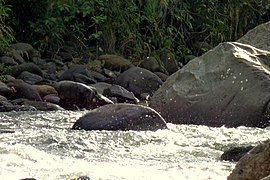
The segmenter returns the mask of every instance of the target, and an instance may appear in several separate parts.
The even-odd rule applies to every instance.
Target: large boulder
[[[117,84],[134,93],[136,97],[143,99],[148,96],[150,96],[159,88],[160,88],[163,82],[162,81],[158,76],[150,71],[143,68],[138,67],[134,67],[129,69],[121,74],[119,76],[116,80],[116,84]]]
[[[170,76],[160,89],[153,95],[150,102],[150,106],[160,112],[167,122],[182,124],[193,124],[213,126],[220,126],[235,127],[240,126],[265,127],[270,125],[270,73],[270,69],[267,65],[270,57],[270,52],[257,49],[249,45],[233,42],[227,42],[219,45],[202,56],[192,60],[180,70]]]
[[[270,51],[270,20],[269,22],[262,24],[252,29],[237,41],[238,42],[242,43],[249,44],[259,49]]]
[[[261,179],[270,175],[270,140],[267,140],[254,148],[250,151],[243,157],[240,160],[236,165],[234,169],[227,179],[230,180],[261,180]]]
[[[163,118],[154,110],[148,107],[139,105],[127,104],[114,104],[110,105],[106,105],[98,108],[88,113],[76,121],[71,129],[97,130],[143,130],[141,131],[148,130],[152,130],[154,131],[159,129],[163,129],[167,127],[165,122]]]
[[[84,85],[86,84],[70,81],[59,81],[55,86],[60,98],[60,103],[59,101],[60,106],[66,109],[75,110],[84,108],[87,109],[93,109],[106,104],[112,104],[113,102],[107,98],[97,92],[95,88],[90,86]]]

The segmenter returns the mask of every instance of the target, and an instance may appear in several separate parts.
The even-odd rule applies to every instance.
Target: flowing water
[[[234,146],[245,145],[255,145],[264,140],[270,137],[270,131],[266,129],[250,128],[243,127],[235,128],[215,128],[203,126],[187,125],[178,125],[168,124],[169,129],[154,132],[146,131],[139,132],[133,131],[87,131],[81,131],[69,130],[73,122],[87,112],[57,111],[59,112],[18,112],[0,113],[0,130],[14,130],[16,133],[0,133],[0,179],[18,180],[22,178],[31,177],[38,179],[52,180],[57,179],[73,179],[80,176],[87,176],[94,180],[117,180],[121,179],[136,180],[144,180],[161,179],[165,180],[176,179],[204,180],[208,179],[219,180],[226,179],[235,165],[234,163],[220,161],[219,159],[224,150]]]

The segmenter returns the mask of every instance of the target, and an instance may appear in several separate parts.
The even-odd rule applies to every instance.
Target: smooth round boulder
[[[111,131],[121,130],[125,131],[129,130],[144,131],[148,130],[155,131],[159,129],[163,129],[167,128],[166,122],[164,120],[156,111],[151,108],[145,106],[130,104],[118,103],[120,104],[112,104],[103,106],[93,110],[88,113],[77,120],[73,125],[72,129],[95,130],[113,130]]]
[[[113,104],[113,102],[107,98],[97,92],[95,88],[90,86],[84,85],[86,84],[70,81],[59,81],[55,86],[56,89],[59,95],[60,99],[59,105],[64,108],[67,109],[72,110],[76,110],[84,108],[87,109],[93,109],[106,104]]]
[[[137,67],[133,67],[122,73],[119,76],[116,80],[116,84],[117,84],[134,93],[136,97],[142,99],[145,97],[145,93],[146,94],[150,96],[161,86],[163,82],[162,81],[158,76],[150,71],[143,68]]]

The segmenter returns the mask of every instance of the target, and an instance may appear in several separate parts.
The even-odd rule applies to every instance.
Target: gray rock
[[[0,58],[0,63],[2,63],[8,66],[18,65],[18,63],[12,58],[7,56],[3,56],[1,57]]]
[[[55,104],[59,104],[60,102],[60,97],[56,94],[49,94],[43,97],[44,102],[49,102]]]
[[[5,96],[9,95],[11,92],[10,86],[9,88],[5,83],[4,83],[0,81],[0,95]]]
[[[96,83],[96,80],[92,77],[90,73],[86,67],[82,65],[77,65],[67,70],[59,77],[59,81],[68,80],[78,82],[85,84],[89,84]]]
[[[104,96],[109,98],[111,99],[112,97],[116,98],[117,102],[120,103],[133,103],[135,104],[139,102],[139,101],[135,96],[133,93],[118,85],[113,84],[111,87],[104,89],[103,94]]]
[[[93,109],[106,104],[112,104],[113,102],[107,98],[97,92],[95,88],[81,83],[70,81],[61,81],[57,83],[55,87],[58,92],[60,99],[60,106],[66,109],[74,110],[84,108],[89,109]]]
[[[11,89],[11,93],[7,95],[8,99],[13,99],[24,98],[29,100],[38,101],[42,101],[42,100],[38,92],[32,85],[28,84],[21,80],[17,79],[13,80],[11,80],[7,82],[8,87]]]
[[[32,107],[36,110],[43,111],[49,111],[64,110],[63,108],[56,104],[55,104],[48,102],[35,101],[31,101],[26,99],[20,98],[22,99],[17,99],[12,101],[12,104],[16,106],[16,107],[20,106],[25,107]],[[32,110],[31,108],[30,110]]]
[[[40,76],[29,72],[28,71],[24,71],[16,78],[21,79],[25,82],[29,84],[33,85],[42,81],[43,81],[43,77]]]
[[[43,74],[40,68],[36,65],[32,63],[22,63],[24,64],[17,65],[12,67],[11,74],[13,76],[16,78],[24,71],[28,71],[29,72],[40,76],[43,77]]]
[[[168,78],[169,76],[161,72],[154,72],[154,74],[156,74],[164,83]]]
[[[270,175],[270,140],[268,140],[258,145],[250,151],[243,157],[240,160],[236,165],[235,167],[227,179],[230,180],[260,180]]]
[[[270,56],[270,52],[260,50],[248,45],[237,43],[226,42],[221,44],[200,57],[193,59],[179,71],[170,76],[160,89],[153,95],[150,102],[150,106],[160,112],[167,122],[182,124],[195,124],[213,126],[221,126],[234,127],[241,126],[264,127],[269,126],[270,121],[270,82],[269,78],[270,72],[269,66],[265,63]]]
[[[270,20],[269,22],[262,24],[252,29],[242,37],[238,40],[236,41],[238,42],[248,44],[253,46],[259,49],[270,51]]]
[[[105,82],[98,82],[94,84],[90,84],[90,86],[94,87],[97,91],[98,93],[103,94],[104,90],[109,88],[113,85]]]
[[[144,106],[129,104],[113,104],[111,105],[107,105],[103,106],[91,111],[76,121],[71,129],[97,130],[140,130],[142,131],[147,130],[151,130],[155,131],[155,130],[167,128],[166,124],[163,118],[154,110],[148,107]]]
[[[117,84],[134,93],[136,97],[137,97],[142,99],[144,95],[142,94],[147,94],[151,96],[162,84],[163,83],[161,79],[155,74],[150,71],[143,68],[138,67],[134,67],[129,69],[121,74],[119,76],[116,80],[116,84]]]

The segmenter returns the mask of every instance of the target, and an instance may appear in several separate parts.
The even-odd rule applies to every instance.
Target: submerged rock
[[[151,130],[155,131],[155,130],[167,128],[166,123],[162,117],[153,109],[145,106],[130,104],[124,104],[118,103],[120,104],[115,104],[107,105],[100,107],[91,111],[76,121],[71,129],[97,130],[138,130],[142,131],[147,130]]]
[[[228,180],[259,180],[265,177],[270,175],[270,140],[267,140],[254,148],[250,151],[242,158],[240,160],[236,165],[234,169],[230,175],[228,176]]]
[[[232,42],[227,42],[221,44],[200,57],[193,59],[179,71],[170,76],[160,89],[155,92],[150,102],[150,106],[159,112],[164,117],[166,121],[178,124],[192,124],[214,126],[220,126],[235,127],[240,126],[263,127],[269,126],[270,122],[270,67],[267,65],[270,57],[270,52],[261,50],[248,45]]]
[[[248,146],[246,147],[235,147],[231,148],[223,153],[221,156],[221,160],[228,161],[236,162],[238,161],[254,147],[255,146]]]

